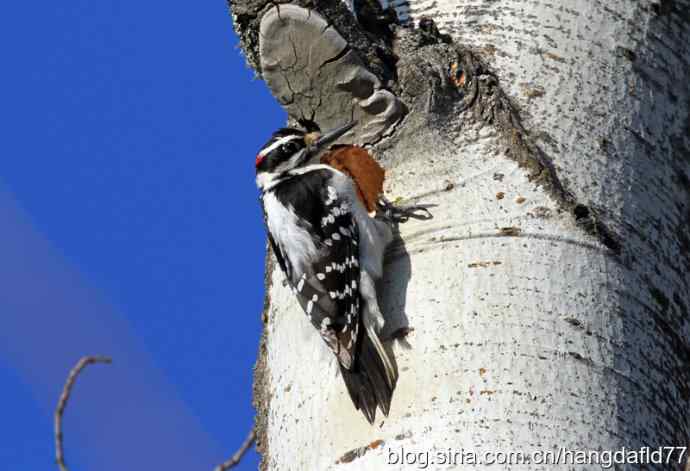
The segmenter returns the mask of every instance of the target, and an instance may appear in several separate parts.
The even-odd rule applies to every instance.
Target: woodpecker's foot
[[[378,208],[377,215],[388,222],[395,223],[403,223],[411,219],[427,220],[433,218],[433,217],[428,209],[436,205],[400,205],[392,203],[385,198],[381,198],[378,203]]]

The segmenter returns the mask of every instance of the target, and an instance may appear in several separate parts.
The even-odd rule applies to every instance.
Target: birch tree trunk
[[[592,450],[689,445],[690,430],[690,0],[439,0],[393,1],[400,19],[417,26],[424,16],[434,19],[441,32],[422,19],[422,29],[398,28],[394,41],[355,22],[341,3],[293,1],[294,11],[283,2],[232,0],[231,9],[246,57],[293,118],[311,118],[324,128],[357,116],[361,125],[353,141],[367,146],[387,170],[387,196],[432,205],[433,220],[412,220],[399,226],[399,237],[387,255],[382,304],[389,334],[409,326],[407,338],[390,341],[400,375],[389,417],[371,427],[352,406],[335,364],[297,305],[269,253],[266,278],[265,329],[256,370],[255,393],[259,445],[263,470],[410,469],[452,469],[441,461],[449,457],[471,469],[472,451],[482,460],[485,453]],[[499,469],[552,469],[551,465],[497,465]],[[650,465],[646,469],[683,469],[677,463]],[[290,43],[291,57],[279,46]]]

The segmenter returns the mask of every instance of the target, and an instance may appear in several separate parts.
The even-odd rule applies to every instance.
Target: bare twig
[[[70,372],[68,376],[57,405],[54,416],[54,430],[56,454],[56,463],[61,471],[69,471],[64,460],[62,425],[62,418],[68,401],[77,378],[82,371],[88,364],[99,363],[111,364],[111,358],[102,356],[85,356],[80,359]]]
[[[247,437],[241,446],[230,459],[214,468],[214,471],[226,471],[231,468],[235,467],[239,463],[243,456],[248,450],[254,442],[256,436],[254,426]]]
[[[77,363],[70,371],[58,402],[54,416],[54,429],[56,456],[56,462],[60,471],[68,471],[64,457],[62,425],[62,419],[68,402],[77,379],[86,366],[96,363],[110,364],[112,362],[111,358],[103,356],[84,356]],[[254,442],[256,437],[254,426],[239,449],[233,454],[231,458],[214,468],[214,471],[226,471],[236,466]]]

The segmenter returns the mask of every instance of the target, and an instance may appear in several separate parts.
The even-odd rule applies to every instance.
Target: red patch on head
[[[255,166],[258,167],[261,163],[264,157],[264,156],[261,155],[259,153],[256,157]]]

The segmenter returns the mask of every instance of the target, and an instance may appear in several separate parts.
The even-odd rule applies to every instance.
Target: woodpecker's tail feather
[[[388,417],[393,392],[397,381],[397,373],[392,371],[392,364],[373,329],[360,329],[359,347],[355,357],[355,362],[351,370],[340,367],[348,392],[356,408],[360,409],[370,424],[374,423],[377,406],[381,409],[384,415]]]

